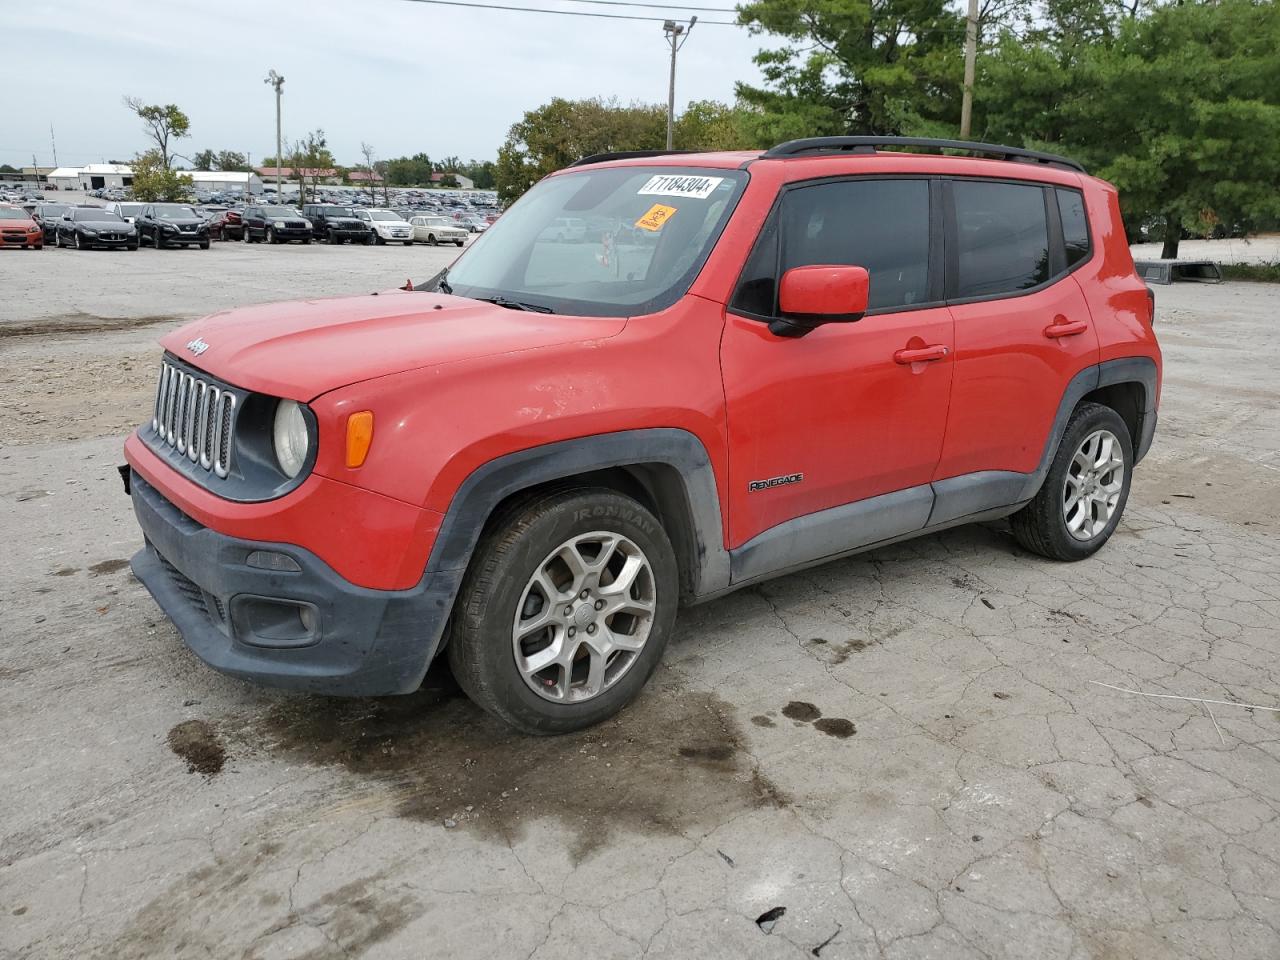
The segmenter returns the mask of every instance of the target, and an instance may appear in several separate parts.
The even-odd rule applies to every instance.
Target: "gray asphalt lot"
[[[1110,544],[1091,561],[1065,566],[1025,555],[1000,525],[968,527],[816,568],[682,613],[666,662],[641,700],[617,719],[578,736],[533,740],[512,735],[460,698],[442,672],[411,698],[335,702],[262,690],[212,673],[189,653],[125,564],[140,539],[115,469],[124,433],[147,415],[159,335],[183,319],[244,302],[382,289],[431,274],[455,250],[224,246],[205,252],[6,252],[0,259],[0,816],[0,955],[18,957],[532,957],[1247,958],[1280,957],[1280,712],[1280,664],[1275,623],[1280,612],[1280,342],[1274,334],[1275,286],[1236,284],[1158,288],[1158,328],[1166,354],[1165,394],[1154,450],[1137,471],[1125,520]],[[1093,683],[1258,706],[1214,705],[1125,694]]]

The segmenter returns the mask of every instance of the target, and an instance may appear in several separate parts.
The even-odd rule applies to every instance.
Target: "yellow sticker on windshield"
[[[677,212],[677,208],[658,203],[656,203],[634,223],[636,227],[653,232],[660,231],[665,223]]]

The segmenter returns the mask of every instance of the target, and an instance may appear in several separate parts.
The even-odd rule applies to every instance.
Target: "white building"
[[[59,167],[50,172],[47,177],[47,182],[50,186],[59,190],[76,190],[80,188],[79,174],[82,168],[74,167]]]
[[[127,188],[132,185],[133,171],[129,166],[114,164],[91,164],[79,169],[79,188],[87,191],[104,188]]]
[[[228,192],[241,195],[262,193],[263,183],[257,173],[218,171],[181,171],[187,176],[192,178],[194,190]]]

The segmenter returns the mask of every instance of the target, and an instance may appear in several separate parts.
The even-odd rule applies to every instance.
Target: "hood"
[[[173,355],[236,386],[305,402],[338,387],[373,378],[434,365],[524,351],[565,343],[605,339],[621,333],[626,319],[573,317],[512,310],[476,300],[426,292],[391,291],[363,296],[297,301],[240,308],[210,315],[161,338],[161,345]],[[198,355],[186,346],[197,339],[207,346]]]
[[[167,224],[180,227],[183,226],[197,226],[209,222],[204,218],[196,217],[184,218],[158,218],[154,221],[162,226]]]
[[[79,219],[72,222],[76,227],[86,227],[97,230],[108,230],[115,229],[124,230],[132,227],[132,221],[110,220],[85,220]]]

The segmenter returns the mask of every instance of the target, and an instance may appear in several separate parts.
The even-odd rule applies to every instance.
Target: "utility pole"
[[[285,78],[277,73],[273,68],[263,82],[274,88],[276,100],[276,142],[277,146],[276,157],[276,201],[279,202],[281,193],[282,136],[281,129],[281,100],[283,83]]]
[[[971,134],[972,102],[975,79],[977,34],[978,24],[978,0],[969,0],[966,24],[965,53],[960,131],[960,139],[968,139]]]
[[[53,164],[56,169],[58,165],[56,150],[56,141],[54,135],[54,129],[52,124],[50,125],[51,143],[53,158]]]
[[[697,16],[692,16],[687,28],[683,25],[672,20],[665,21],[663,25],[664,34],[671,48],[668,107],[667,116],[666,149],[673,150],[676,63],[678,50],[683,46],[697,21]]]

